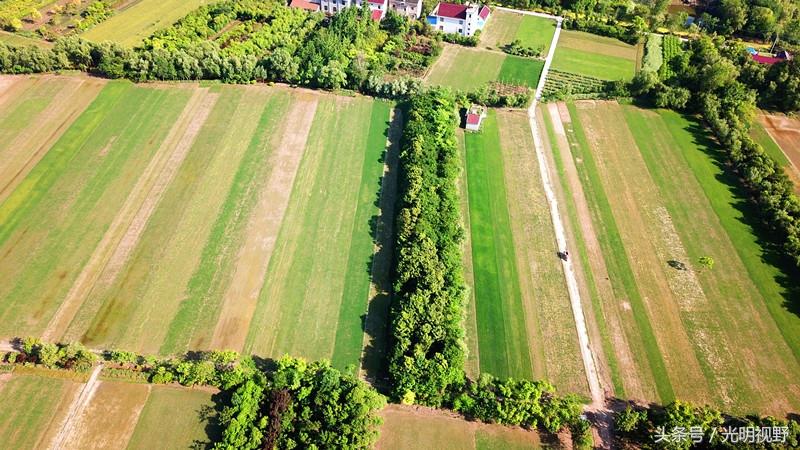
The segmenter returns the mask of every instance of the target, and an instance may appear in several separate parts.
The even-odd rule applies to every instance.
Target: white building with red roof
[[[465,130],[479,132],[483,119],[485,119],[487,115],[486,108],[479,105],[472,105],[466,113],[465,122]]]
[[[473,36],[475,33],[483,28],[490,15],[490,10],[488,6],[468,3],[462,4],[445,3],[440,2],[427,17],[428,23],[436,30],[446,33],[453,33],[468,37]]]
[[[325,13],[330,14],[335,14],[345,8],[356,6],[360,7],[362,3],[362,0],[320,0],[320,10]],[[366,0],[371,10],[373,20],[380,20],[385,16],[389,6],[389,0]]]

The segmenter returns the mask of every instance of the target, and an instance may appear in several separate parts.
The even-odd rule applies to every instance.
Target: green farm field
[[[552,64],[553,69],[608,80],[629,80],[635,75],[641,56],[642,50],[641,45],[633,46],[615,39],[571,30],[562,30]]]
[[[70,403],[80,388],[81,384],[59,379],[51,379],[25,375],[13,375],[9,374],[0,374],[0,402],[4,411],[0,416],[0,433],[3,437],[3,448],[16,449],[47,448],[48,444],[55,434],[58,425],[66,416]]]
[[[192,448],[194,443],[207,441],[218,438],[218,431],[205,417],[208,412],[213,412],[215,407],[212,397],[212,393],[207,391],[163,386],[153,386],[136,424],[134,432],[127,446],[129,450],[140,449],[145,450],[157,448],[167,448],[171,449]]]
[[[515,40],[520,40],[522,45],[536,48],[543,46],[543,54],[547,55],[556,27],[556,22],[545,18],[508,12],[495,9],[481,34],[479,46],[483,48],[499,49]]]
[[[800,372],[800,318],[786,306],[797,297],[784,273],[773,265],[744,216],[751,214],[722,170],[722,152],[709,140],[700,124],[671,111],[647,110],[614,102],[579,102],[571,105],[553,104],[540,110],[564,191],[571,193],[565,206],[573,228],[582,230],[576,248],[585,276],[582,281],[591,301],[597,338],[605,356],[604,377],[617,396],[666,403],[676,398],[715,405],[740,413],[760,411],[781,415],[800,406],[800,386],[795,375]],[[716,263],[711,270],[698,265],[700,256],[711,256]]]
[[[118,11],[114,16],[83,33],[81,37],[96,42],[100,42],[108,40],[117,42],[132,47],[139,43],[145,38],[159,30],[168,27],[194,10],[201,6],[212,3],[212,0],[140,0],[130,6]]]
[[[442,54],[431,68],[426,78],[426,84],[444,86],[466,91],[472,91],[490,82],[500,81],[536,87],[544,65],[543,61],[507,55],[497,51],[482,50],[452,45],[446,45]]]
[[[586,394],[587,388],[563,272],[556,254],[558,250],[533,148],[533,142],[526,115],[522,112],[499,112],[491,111],[479,133],[467,133],[464,138],[465,188],[468,200],[468,225],[470,246],[467,264],[474,300],[467,320],[475,326],[468,327],[469,341],[481,371],[504,377],[548,379],[562,391]]]
[[[381,435],[375,447],[379,450],[401,450],[424,449],[457,450],[530,450],[544,448],[537,433],[519,428],[483,424],[475,421],[467,421],[442,412],[421,407],[411,407],[396,405],[389,405],[381,413],[384,423],[381,428]]]
[[[27,37],[12,33],[0,30],[0,43],[3,43],[14,46],[25,46],[32,45],[44,48],[52,47],[52,44],[46,41],[38,39],[32,38]]]
[[[0,204],[0,279],[0,337],[39,335],[51,340],[80,340],[91,346],[127,348],[146,353],[172,354],[204,348],[246,350],[273,357],[288,353],[311,358],[332,358],[337,367],[359,364],[363,339],[361,319],[367,311],[373,241],[370,222],[376,214],[391,110],[390,103],[280,88],[245,86],[151,85],[111,82],[98,87],[79,85],[75,90],[93,89],[94,98],[85,106],[19,182],[4,174],[2,184],[16,183]],[[43,89],[24,89],[24,83],[50,85],[55,97],[75,80],[67,77],[0,79],[12,84],[11,97],[2,99],[36,119],[58,117],[61,103],[41,98]],[[16,116],[0,114],[0,130],[37,140],[36,130]],[[0,146],[0,152],[17,151]],[[351,133],[336,133],[346,127]]]

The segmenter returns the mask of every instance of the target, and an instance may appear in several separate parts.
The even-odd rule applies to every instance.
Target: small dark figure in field
[[[685,263],[675,260],[670,260],[667,262],[669,266],[677,270],[686,271],[687,267]]]
[[[569,252],[567,251],[559,251],[557,254],[559,258],[563,260],[564,261],[568,261],[569,256]]]

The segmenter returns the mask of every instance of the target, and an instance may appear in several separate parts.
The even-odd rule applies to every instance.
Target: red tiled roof
[[[376,21],[380,21],[382,17],[383,12],[380,10],[373,10],[371,14],[371,16],[372,20]]]
[[[436,16],[443,17],[458,19],[466,19],[467,6],[459,4],[445,3],[439,3]]]
[[[385,2],[385,0],[368,0],[370,4],[383,5]]]
[[[471,113],[468,113],[466,119],[466,123],[469,125],[477,125],[479,124],[481,119],[480,115]]]
[[[785,61],[785,60],[781,58],[771,57],[759,55],[752,55],[753,60],[754,60],[759,63],[764,64],[774,64]]]
[[[490,9],[486,6],[483,6],[479,13],[480,19],[481,17],[484,21],[488,17],[490,13]]]
[[[289,6],[295,8],[299,8],[311,11],[318,11],[320,7],[319,5],[305,0],[292,0]]]

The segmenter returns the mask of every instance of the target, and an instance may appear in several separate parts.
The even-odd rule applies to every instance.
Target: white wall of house
[[[422,0],[415,1],[411,0],[405,1],[398,0],[398,1],[389,0],[389,7],[395,11],[401,14],[414,19],[419,18],[421,14],[422,8]]]
[[[320,0],[321,11],[327,13],[334,14],[342,10],[342,9],[354,6],[360,7],[362,3],[362,0]],[[384,17],[388,8],[388,0],[384,0],[383,3],[374,3],[363,0],[368,2],[370,10],[378,10],[382,11]]]
[[[476,31],[483,29],[485,22],[479,15],[481,5],[473,5],[466,10],[466,19],[456,19],[434,15],[428,16],[428,23],[435,29],[445,33],[453,33],[468,37],[474,35]]]

